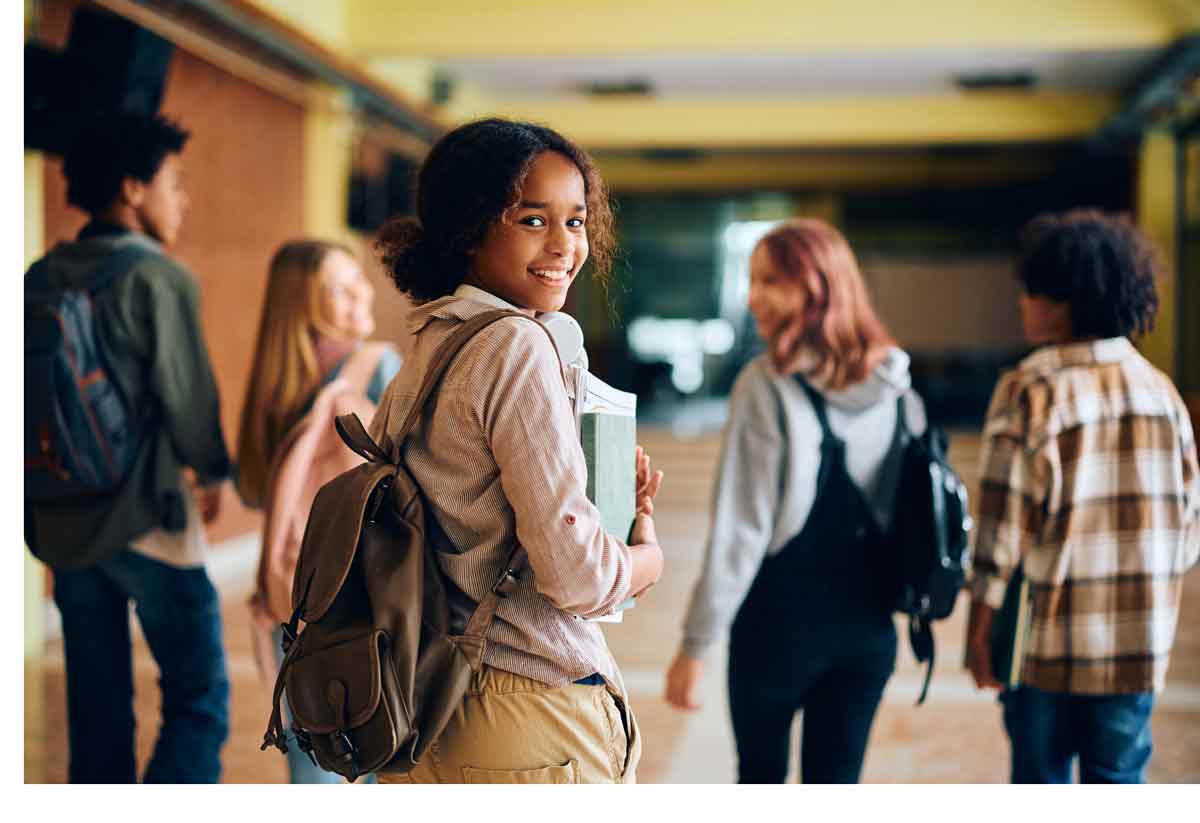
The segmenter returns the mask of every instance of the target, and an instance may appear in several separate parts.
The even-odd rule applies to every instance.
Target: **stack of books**
[[[636,469],[635,462],[636,436],[636,396],[612,387],[585,371],[582,376],[582,401],[579,407],[580,435],[588,474],[586,494],[600,512],[602,526],[607,532],[628,541],[636,514]],[[634,606],[635,598],[629,598],[618,606],[614,613],[593,619],[600,622],[621,622],[623,611]]]
[[[550,332],[573,387],[576,420],[587,470],[586,494],[599,511],[602,526],[607,532],[628,541],[636,514],[636,395],[613,388],[589,372],[582,330],[573,317],[561,312],[551,312],[537,317]],[[608,615],[590,619],[595,622],[621,622],[623,611],[634,605],[634,598],[629,598]]]

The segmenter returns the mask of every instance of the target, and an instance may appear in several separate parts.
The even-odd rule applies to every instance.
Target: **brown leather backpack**
[[[462,635],[451,634],[448,603],[441,573],[426,536],[427,509],[421,491],[401,459],[402,446],[453,357],[479,329],[505,316],[527,316],[512,310],[496,310],[467,321],[444,342],[432,360],[416,398],[394,443],[375,444],[355,414],[337,417],[336,428],[346,444],[368,461],[322,485],[314,501],[301,545],[293,585],[291,620],[282,626],[285,656],[274,687],[273,710],[262,746],[288,751],[279,698],[286,690],[297,745],[321,767],[352,780],[374,771],[408,773],[436,740],[463,699],[472,671],[481,668],[486,635],[500,599],[512,592],[525,561],[525,552],[517,545],[505,566],[507,570],[472,614]]]

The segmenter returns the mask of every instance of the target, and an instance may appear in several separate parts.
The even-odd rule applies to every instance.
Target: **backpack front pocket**
[[[310,651],[302,649],[286,674],[287,697],[292,710],[298,745],[313,756],[321,767],[352,779],[380,768],[390,761],[408,736],[408,713],[402,705],[390,657],[386,632],[373,630],[334,645]],[[311,626],[299,642],[310,640]]]

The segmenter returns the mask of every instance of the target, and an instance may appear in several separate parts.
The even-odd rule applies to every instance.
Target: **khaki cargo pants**
[[[438,741],[432,745],[421,762],[408,775],[378,774],[379,783],[502,783],[531,784],[634,783],[642,746],[636,723],[623,695],[612,693],[606,685],[569,685],[556,688],[519,675],[486,666],[473,675],[466,696]]]

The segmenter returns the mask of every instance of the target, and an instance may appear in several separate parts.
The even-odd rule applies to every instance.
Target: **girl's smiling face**
[[[557,311],[563,307],[569,287],[588,257],[586,194],[583,176],[573,161],[556,151],[543,151],[534,160],[525,179],[518,202],[488,229],[481,243],[470,254],[471,265],[467,283],[481,288],[520,308],[541,312]]]
[[[772,340],[784,327],[800,318],[804,310],[807,298],[802,286],[797,280],[783,275],[773,261],[764,243],[758,243],[750,258],[750,285],[748,299],[748,307],[755,320],[759,335],[766,341]]]
[[[317,275],[318,295],[317,311],[320,329],[333,336],[344,339],[365,339],[373,333],[375,326],[372,312],[374,289],[366,278],[358,261],[342,250],[334,248],[325,255]]]

